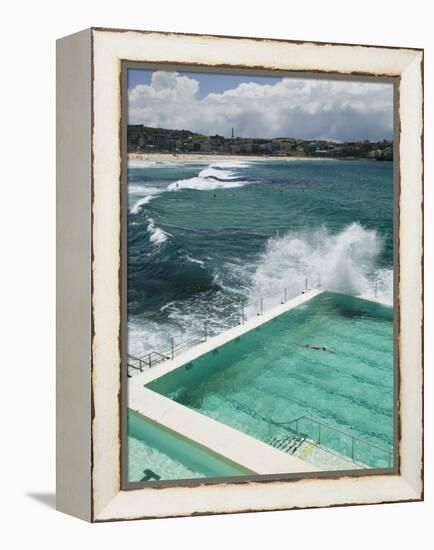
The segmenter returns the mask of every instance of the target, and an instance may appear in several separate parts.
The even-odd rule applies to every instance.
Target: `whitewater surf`
[[[139,357],[153,349],[165,349],[172,336],[179,340],[202,334],[205,320],[210,334],[220,332],[238,322],[240,302],[256,302],[260,296],[276,293],[287,287],[288,298],[300,292],[306,279],[331,291],[351,294],[393,305],[393,168],[391,164],[362,161],[229,161],[214,162],[131,162],[128,169],[128,309],[129,351]]]

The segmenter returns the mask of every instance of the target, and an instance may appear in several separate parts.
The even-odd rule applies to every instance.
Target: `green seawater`
[[[288,422],[303,415],[391,451],[393,442],[393,166],[390,162],[309,160],[228,161],[208,162],[129,162],[128,174],[128,350],[140,358],[152,351],[167,351],[173,338],[176,346],[203,336],[205,323],[208,337],[240,323],[240,303],[246,303],[246,312],[256,315],[260,297],[278,293],[277,304],[285,287],[288,299],[299,294],[308,278],[310,287],[320,284],[327,292],[192,364],[154,383],[152,389],[264,441],[269,437],[270,422]],[[352,449],[351,439],[337,437],[333,430],[322,429],[322,445],[371,467],[387,467],[387,455],[360,442]],[[303,420],[300,429],[313,439],[318,436],[316,424]],[[335,353],[309,349],[306,344],[326,346]],[[177,467],[169,466],[167,476],[172,476]],[[275,304],[267,297],[267,308]]]
[[[289,296],[297,294],[306,276],[313,283],[320,278],[323,286],[330,290],[373,297],[376,285],[378,298],[392,304],[393,230],[393,164],[388,162],[308,160],[180,162],[160,163],[130,162],[128,173],[129,204],[128,225],[128,315],[130,352],[140,357],[155,349],[167,349],[172,336],[178,341],[203,334],[203,322],[207,321],[210,334],[219,332],[239,322],[239,300],[253,300],[294,284]]]

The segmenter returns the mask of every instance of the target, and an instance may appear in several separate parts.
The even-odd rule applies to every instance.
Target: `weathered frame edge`
[[[79,457],[79,461],[84,459],[84,463],[89,467],[84,476],[74,475],[79,487],[76,492],[86,495],[80,505],[71,505],[71,493],[63,503],[62,500],[65,496],[65,490],[59,483],[59,477],[62,478],[66,470],[70,476],[72,474],[70,468],[74,462],[71,457],[67,459],[70,467],[65,467],[66,463],[62,464],[61,460],[57,459],[58,477],[58,509],[89,521],[112,521],[124,519],[137,519],[153,517],[173,517],[177,514],[157,515],[145,515],[138,517],[122,517],[111,514],[107,508],[110,508],[109,503],[100,513],[96,514],[93,509],[93,495],[95,488],[91,479],[93,470],[92,459],[92,455],[93,451],[90,447],[91,432],[90,421],[93,416],[93,393],[90,389],[90,371],[91,353],[84,362],[89,369],[85,374],[81,373],[80,378],[84,383],[83,387],[79,388],[81,399],[85,405],[89,405],[86,409],[86,414],[89,422],[86,428],[78,427],[82,438],[84,433],[84,448],[78,453]],[[83,139],[80,143],[76,144],[77,151],[85,149],[85,144],[90,143],[90,139],[93,129],[93,109],[90,107],[93,102],[92,90],[89,95],[89,90],[86,86],[83,88],[84,92],[82,111],[79,113],[86,118],[86,130],[80,134]],[[74,36],[87,35],[86,49],[88,47],[88,56],[84,62],[85,74],[90,76],[91,83],[93,80],[93,34],[95,29],[90,29],[58,41],[58,59],[60,62],[60,44],[70,42]],[[64,206],[61,202],[62,194],[66,190],[61,188],[66,185],[65,174],[59,174],[61,164],[64,163],[65,143],[57,145],[59,149],[57,158],[58,200],[58,219],[63,213]],[[89,269],[84,271],[86,275],[86,284],[84,285],[86,298],[90,300],[93,291],[92,276],[90,272],[90,266],[93,259],[91,248],[92,235],[89,235],[89,239],[85,239],[81,236],[81,244],[85,243],[83,249],[89,252],[90,257],[88,265]],[[87,221],[89,219],[89,229],[92,225],[93,193],[92,174],[86,173],[84,179],[87,183],[87,187],[88,197],[91,197],[91,204],[85,200]],[[62,404],[60,410],[57,428],[57,443],[59,451],[59,438],[64,437],[65,433],[64,427],[68,422],[65,423],[65,408]],[[59,410],[59,399],[65,390],[59,383],[65,375],[65,369],[59,363],[62,358],[58,346],[58,389],[57,393],[58,399],[58,412]],[[423,453],[421,470],[422,484],[420,493],[415,493],[409,484],[408,498],[401,501],[418,500],[423,499]],[[90,167],[93,163],[93,149],[90,145],[83,157],[85,163],[75,163],[81,166],[81,170],[85,166],[90,169]],[[61,265],[58,256],[58,287],[60,282],[59,292],[61,295],[62,289],[62,278],[65,273]],[[62,304],[58,305],[58,335],[63,332],[62,317]],[[244,510],[215,511],[207,512],[199,512],[200,514],[215,513],[236,513],[244,511],[260,511],[259,509],[251,510]],[[421,69],[420,77],[422,82],[422,103],[421,108],[423,112],[423,52],[422,52]],[[63,99],[59,99],[59,71],[58,73],[58,108],[64,109]],[[93,317],[85,319],[90,325],[89,334],[93,335]],[[61,248],[65,242],[58,229],[58,244]],[[362,502],[350,503],[341,504],[339,503],[327,505],[332,506],[366,504]],[[71,163],[72,171],[79,172],[80,168]],[[272,509],[283,509],[298,508],[298,506],[289,506],[282,508],[277,507]],[[62,137],[62,132],[58,122],[58,139]],[[89,309],[84,308],[89,315],[92,308],[91,304]],[[423,156],[421,156],[422,174],[423,180]],[[75,297],[83,297],[82,293],[77,293]],[[421,147],[423,142],[423,130],[422,128],[421,143]],[[66,176],[71,181],[72,173]],[[121,492],[112,500],[116,500],[118,496],[122,496]],[[421,52],[419,49],[413,49],[414,52]],[[69,389],[64,395],[71,397],[68,393]],[[60,334],[60,341],[65,336]],[[71,419],[69,419],[69,427],[71,427]],[[423,242],[423,233],[421,236],[421,242]],[[90,72],[88,62],[91,63]],[[90,351],[86,343],[85,348]],[[181,515],[192,515],[190,514],[178,514]],[[395,500],[386,502],[397,502]],[[255,40],[249,37],[248,40]],[[423,323],[423,317],[420,322]],[[72,337],[71,342],[75,340]],[[68,411],[71,412],[71,406]],[[423,417],[422,419],[422,428],[423,426]],[[284,42],[292,42],[290,41],[281,41]],[[421,207],[423,209],[423,201]],[[74,426],[77,422],[73,422]]]
[[[92,31],[88,29],[58,40],[56,44],[56,132],[57,136],[56,159],[56,341],[56,509],[88,521],[92,520],[91,477],[91,346],[92,330],[91,307],[91,144],[91,89],[92,85],[91,62],[91,47]]]
[[[408,492],[403,490],[402,495],[403,501],[412,500],[420,500],[423,496],[423,485],[420,494],[415,493],[411,485],[408,485]],[[110,520],[123,519],[136,519],[134,518],[120,518],[112,517],[108,518],[105,514],[98,515],[100,517],[95,517],[93,521],[104,521],[110,519]],[[201,514],[204,513],[223,513],[220,511],[216,512],[212,511],[210,512],[197,512]],[[405,484],[403,486],[404,478],[400,477],[401,484],[404,488]],[[225,513],[233,513],[241,510],[233,510]],[[161,515],[159,516],[153,515],[155,516],[140,516],[143,517],[162,517]],[[423,478],[423,463],[421,472],[422,480]],[[175,514],[167,514],[166,517],[171,517]],[[337,503],[335,504],[330,504],[330,506],[341,505]],[[421,100],[423,103],[423,89],[422,94]],[[122,491],[117,494],[122,495]],[[375,503],[375,499],[370,502]],[[355,502],[350,504],[359,504]],[[358,503],[361,504],[365,504],[362,502]],[[287,507],[285,510],[292,507]],[[421,157],[421,163],[423,160]],[[405,498],[406,495],[409,498]],[[105,511],[109,511],[106,508]],[[185,515],[184,513],[179,515]],[[416,50],[419,52],[421,50]],[[115,498],[114,500],[116,500],[116,496]],[[274,509],[278,509],[277,507]],[[110,508],[110,506],[107,507]],[[423,58],[422,61],[423,63]],[[293,506],[296,507],[298,506]],[[312,506],[315,507],[317,506]],[[248,510],[251,511],[253,510]]]

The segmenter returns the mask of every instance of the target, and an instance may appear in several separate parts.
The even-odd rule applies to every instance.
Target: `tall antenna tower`
[[[234,139],[235,135],[234,137],[234,129],[232,126],[231,133],[231,139]]]

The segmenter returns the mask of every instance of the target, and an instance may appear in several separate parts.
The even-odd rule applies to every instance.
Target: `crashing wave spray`
[[[382,240],[376,231],[366,229],[358,223],[352,223],[344,228],[340,233],[332,234],[325,228],[310,232],[290,233],[281,237],[273,237],[269,241],[253,276],[250,297],[251,301],[289,286],[289,295],[295,295],[300,292],[306,277],[312,286],[320,286],[326,290],[361,296],[367,298],[374,299],[376,293],[378,300],[389,304],[393,304],[393,278],[391,269],[380,269],[376,266],[383,247]]]

